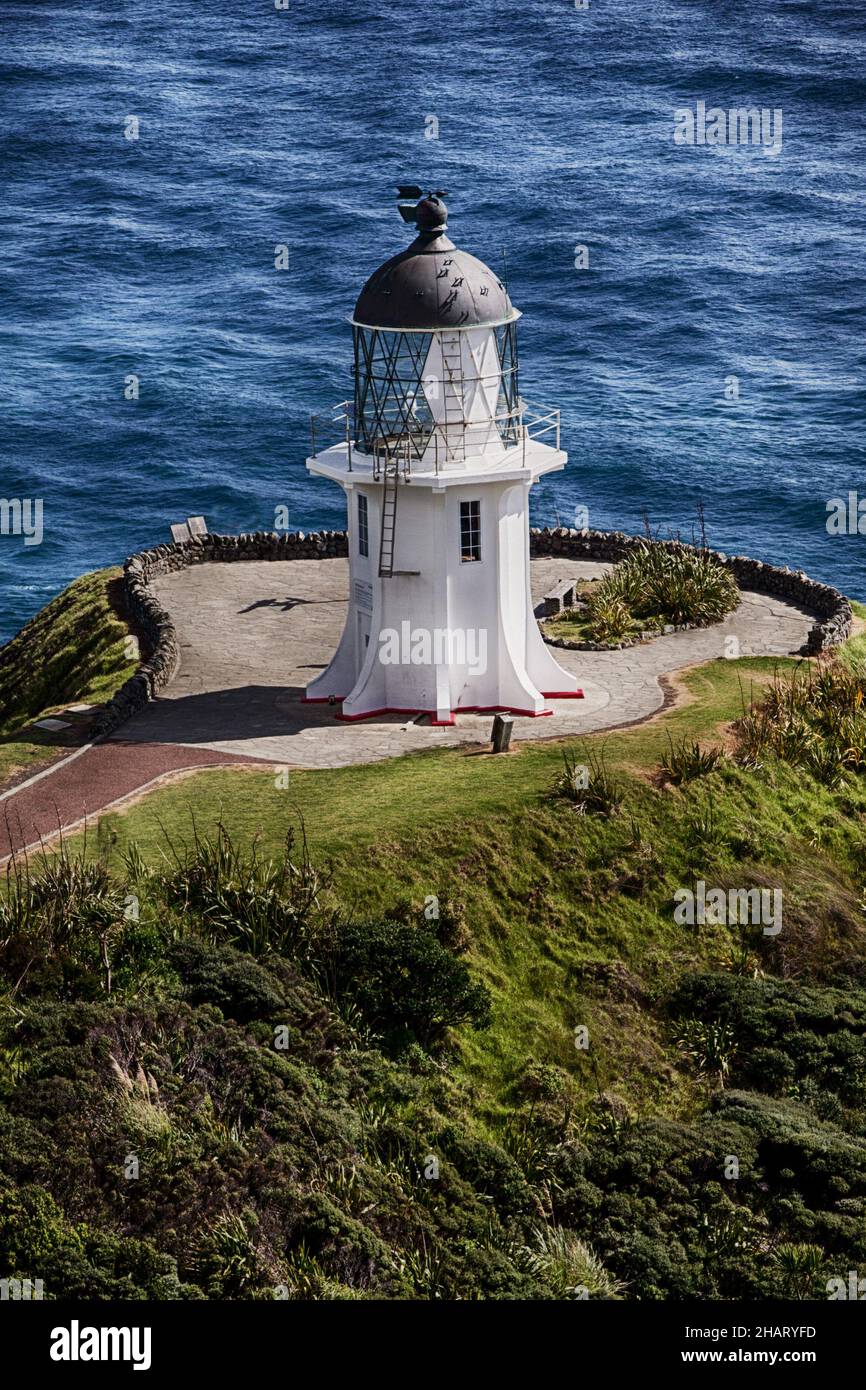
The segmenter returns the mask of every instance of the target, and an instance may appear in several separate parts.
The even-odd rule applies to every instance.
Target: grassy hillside
[[[44,1278],[49,1296],[184,1298],[825,1298],[829,1280],[866,1266],[866,677],[859,635],[836,664],[721,660],[683,674],[680,702],[652,721],[607,737],[520,745],[505,758],[463,747],[368,766],[288,776],[220,769],[159,790],[11,881],[0,903],[0,1274]],[[697,884],[782,893],[781,931],[735,922],[688,925],[674,916],[676,894]],[[577,763],[591,769],[588,788],[569,775]]]
[[[79,860],[79,840],[45,877],[13,892],[0,923],[0,971],[8,982],[0,1072],[0,1262],[25,1274],[45,1269],[53,1287],[97,1297],[534,1298],[824,1297],[828,1280],[866,1265],[866,729],[862,673],[826,689],[848,707],[796,715],[781,753],[737,759],[732,725],[755,698],[778,702],[796,663],[717,661],[685,675],[683,703],[652,722],[565,749],[595,765],[592,803],[562,792],[563,745],[522,745],[506,758],[464,748],[332,772],[292,773],[284,790],[267,774],[221,771],[200,775],[104,818]],[[733,924],[680,925],[673,895],[700,878],[721,887],[782,889],[785,925],[778,936]],[[848,720],[839,777],[825,756],[841,720]],[[689,750],[694,741],[729,750],[714,766]]]
[[[563,766],[562,742],[521,745],[505,759],[471,750],[442,751],[356,768],[290,774],[286,790],[269,774],[217,770],[159,791],[123,814],[109,814],[100,824],[98,845],[116,865],[132,843],[151,863],[221,822],[237,844],[259,843],[264,854],[278,853],[287,829],[303,822],[313,856],[333,864],[336,889],[357,915],[372,916],[423,905],[430,894],[460,905],[471,938],[473,964],[495,999],[493,1026],[462,1042],[462,1067],[478,1088],[484,1115],[500,1119],[512,1104],[512,1090],[528,1058],[566,1068],[584,1101],[609,1083],[637,1105],[654,1096],[666,1112],[679,1113],[695,1099],[687,1072],[675,1066],[659,1086],[658,1019],[634,1002],[656,991],[672,969],[720,964],[732,947],[721,929],[683,930],[672,923],[673,890],[702,872],[733,883],[771,880],[784,888],[791,916],[790,952],[805,950],[806,923],[838,913],[861,947],[859,901],[866,883],[866,788],[860,780],[835,793],[781,763],[760,776],[730,764],[686,787],[656,785],[657,770],[671,745],[693,737],[723,743],[727,727],[779,670],[794,670],[794,662],[720,660],[686,674],[684,703],[653,722],[586,742],[604,749],[605,764],[624,784],[623,808],[615,817],[582,816],[550,792]],[[591,1063],[575,1055],[573,1028],[579,1022],[596,1025],[605,1042]],[[631,973],[635,999],[617,999],[618,979]],[[597,985],[613,970],[612,994]]]
[[[291,770],[287,776],[218,770],[156,792],[123,815],[109,815],[102,820],[104,838],[121,846],[133,837],[147,854],[158,853],[167,838],[187,838],[194,817],[203,828],[221,820],[243,840],[258,836],[266,849],[278,849],[293,811],[303,814],[312,847],[343,862],[358,892],[368,880],[377,891],[384,885],[370,863],[357,851],[375,847],[379,854],[390,846],[410,845],[412,862],[424,861],[433,831],[446,831],[432,857],[458,857],[474,840],[479,824],[495,813],[518,814],[540,802],[562,763],[563,740],[544,740],[515,744],[508,757],[494,756],[481,746],[435,751],[360,766],[311,772]],[[772,681],[775,672],[794,669],[794,661],[769,659],[719,660],[676,676],[682,699],[660,718],[592,740],[604,743],[607,758],[640,774],[655,767],[672,739],[714,736],[716,729],[741,715],[752,694]]]
[[[120,569],[109,569],[82,576],[55,598],[0,651],[0,783],[25,770],[34,771],[67,743],[62,737],[26,727],[35,720],[74,703],[99,703],[113,696],[134,669],[125,649],[127,630],[112,604],[112,587],[118,584]]]

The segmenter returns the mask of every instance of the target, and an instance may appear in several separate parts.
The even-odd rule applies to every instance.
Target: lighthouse
[[[418,204],[399,208],[417,232],[411,244],[376,270],[364,285],[351,318],[354,349],[354,399],[340,406],[341,439],[314,451],[305,463],[310,472],[339,484],[346,493],[350,576],[348,616],[332,663],[307,687],[305,700],[341,703],[340,719],[355,720],[386,713],[427,714],[435,725],[451,725],[461,712],[504,711],[534,717],[552,714],[550,700],[580,697],[575,678],[560,667],[542,640],[534,615],[530,588],[529,492],[540,476],[563,469],[568,457],[560,448],[559,411],[530,406],[519,396],[517,328],[519,317],[502,280],[475,256],[456,248],[447,233],[447,211],[441,196],[410,189]]]

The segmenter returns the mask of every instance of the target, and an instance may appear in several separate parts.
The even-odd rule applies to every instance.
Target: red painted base
[[[553,711],[548,709],[537,712],[519,708],[499,706],[483,707],[461,707],[451,713],[451,717],[446,720],[438,720],[432,711],[398,708],[382,708],[354,715],[338,714],[334,717],[341,722],[354,722],[386,715],[411,715],[416,717],[423,715],[430,718],[431,726],[440,727],[449,727],[455,724],[455,715],[473,713],[479,714],[494,713],[509,713],[516,716],[537,718],[553,715]]]
[[[359,714],[349,715],[341,713],[334,717],[341,722],[354,722],[386,715],[404,715],[417,717],[421,715],[427,715],[434,719],[434,712],[421,710],[414,708],[392,708],[381,708]]]
[[[534,711],[512,707],[498,706],[481,707],[471,706],[452,711],[449,719],[441,720],[436,718],[435,712],[408,708],[381,708],[358,714],[350,715],[341,712],[335,715],[335,719],[341,722],[356,722],[385,715],[428,716],[433,727],[452,727],[455,723],[455,714],[466,713],[484,714],[489,713],[508,713],[516,716],[533,718],[551,716],[554,712],[549,709]],[[544,699],[584,699],[584,692],[579,689],[571,692],[541,692]],[[340,704],[345,697],[304,697],[300,701],[305,704]]]

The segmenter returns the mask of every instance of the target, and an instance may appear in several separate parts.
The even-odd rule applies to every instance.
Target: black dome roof
[[[440,223],[438,227],[421,231],[409,247],[383,264],[367,281],[358,299],[352,320],[356,325],[394,330],[409,329],[432,330],[501,324],[519,316],[498,276],[482,262],[467,252],[456,249]],[[419,214],[418,224],[424,228],[424,219]],[[428,211],[419,204],[417,211]]]

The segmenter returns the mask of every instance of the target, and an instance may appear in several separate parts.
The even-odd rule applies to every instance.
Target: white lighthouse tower
[[[348,617],[338,649],[328,668],[307,687],[306,700],[342,702],[341,719],[353,720],[387,712],[428,713],[435,724],[452,724],[461,711],[506,711],[534,717],[552,713],[547,700],[580,697],[574,677],[561,668],[541,638],[533,612],[530,585],[528,502],[530,487],[541,475],[564,468],[568,456],[559,448],[559,411],[531,411],[518,395],[517,318],[502,281],[478,259],[456,248],[446,234],[447,209],[439,196],[430,194],[402,213],[418,227],[413,244],[376,270],[362,290],[353,315],[355,401],[345,403],[345,439],[308,457],[307,469],[340,484],[347,496],[350,585]]]

